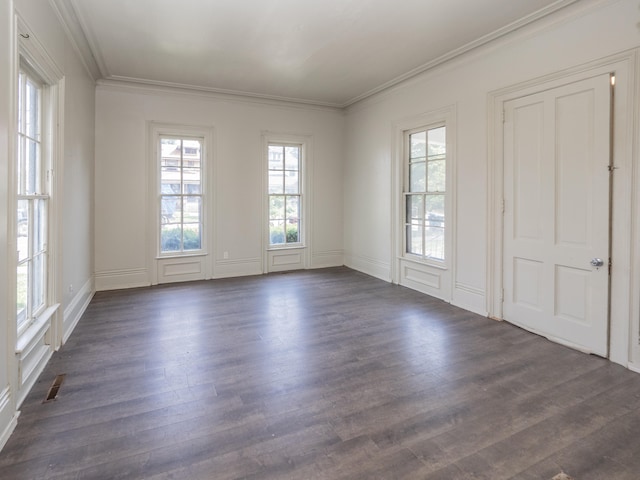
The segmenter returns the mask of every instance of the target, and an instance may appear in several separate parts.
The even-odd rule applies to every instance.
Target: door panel
[[[505,156],[504,175],[504,319],[554,340],[603,356],[607,354],[608,313],[609,195],[610,89],[608,74],[505,102],[504,145]],[[606,259],[603,267],[595,267],[590,264],[592,258]]]

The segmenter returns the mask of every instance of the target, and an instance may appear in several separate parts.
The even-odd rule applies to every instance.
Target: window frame
[[[263,183],[262,190],[262,212],[260,220],[262,225],[262,271],[265,273],[308,268],[311,263],[311,256],[313,240],[313,210],[312,206],[313,186],[314,136],[310,134],[302,134],[266,131],[262,131],[261,137],[262,141],[260,159]],[[301,167],[300,184],[302,199],[300,228],[299,233],[301,242],[294,244],[286,244],[270,247],[270,239],[269,220],[270,216],[269,207],[269,185],[268,148],[269,144],[278,144],[299,145],[301,149]]]
[[[43,349],[56,347],[61,344],[64,333],[62,316],[59,311],[62,279],[60,264],[62,245],[60,225],[60,204],[61,181],[63,177],[64,139],[64,103],[65,81],[63,73],[38,40],[30,31],[20,16],[15,15],[15,26],[18,40],[15,45],[14,60],[11,65],[12,79],[12,110],[9,173],[9,192],[10,203],[8,235],[10,239],[10,248],[16,253],[9,265],[10,292],[7,296],[7,315],[14,320],[15,329],[8,334],[8,342],[14,345],[18,360],[22,364],[29,355],[44,355]],[[31,313],[29,318],[18,326],[17,298],[18,282],[18,202],[20,194],[18,182],[18,157],[20,153],[18,116],[19,112],[19,77],[21,72],[25,72],[40,85],[40,96],[42,180],[46,187],[46,195],[29,195],[33,200],[46,199],[47,204],[43,239],[46,244],[45,266],[43,272],[43,305]],[[27,372],[21,372],[17,388],[23,393],[25,385],[30,385],[36,380]],[[36,347],[37,342],[44,341],[45,334],[47,338],[43,346]]]
[[[267,217],[268,231],[267,244],[269,250],[276,250],[305,247],[305,234],[306,216],[305,211],[306,201],[304,191],[304,180],[305,176],[304,159],[304,144],[297,142],[281,142],[267,141],[267,204],[268,208]],[[271,199],[276,196],[281,196],[285,197],[284,212],[284,228],[283,233],[284,243],[271,243]],[[269,165],[269,152],[272,147],[292,148],[297,148],[299,152],[297,169],[295,170],[286,168],[285,152],[283,152],[282,169],[272,169]],[[287,222],[288,218],[286,209],[287,201],[287,197],[297,197],[298,201],[298,216],[297,220],[298,230],[298,240],[295,242],[287,242]],[[269,191],[271,172],[282,172],[283,184],[283,192],[273,193]],[[287,173],[290,171],[297,171],[298,175],[297,188],[297,193],[287,193],[284,185]]]
[[[156,147],[157,155],[157,161],[156,210],[159,214],[156,250],[158,257],[167,258],[201,254],[206,253],[206,209],[206,200],[207,196],[206,181],[206,142],[204,136],[184,135],[177,135],[161,133],[157,137]],[[162,151],[161,142],[166,139],[177,140],[181,142],[190,141],[200,142],[200,192],[196,194],[187,192],[182,188],[185,184],[185,170],[184,157],[187,147],[182,143],[180,150],[180,165],[177,167],[179,171],[179,192],[169,194],[162,191]],[[181,231],[180,250],[162,250],[162,226],[171,224],[162,224],[163,208],[162,203],[163,197],[175,197],[180,199],[181,222],[172,225],[178,225]],[[199,217],[200,249],[184,249],[184,234],[185,228],[184,213],[185,197],[199,197],[200,208]]]
[[[448,163],[450,162],[448,150],[448,130],[445,121],[441,121],[403,131],[404,140],[403,167],[404,172],[402,193],[404,197],[403,221],[404,223],[402,249],[404,257],[413,259],[424,263],[442,266],[447,266],[449,252],[446,246],[446,234],[448,226],[448,210],[449,197],[448,193],[449,175]],[[426,203],[429,197],[443,197],[443,209],[442,248],[443,254],[442,258],[427,254],[427,233],[428,224]],[[424,178],[426,183],[423,191],[413,191],[411,185],[411,165],[417,163],[411,161],[420,157],[412,157],[411,148],[411,136],[425,131],[425,154],[424,158],[425,170]],[[429,182],[429,162],[445,160],[445,190],[430,191],[428,186]],[[430,159],[428,151],[428,146],[429,131],[445,128],[445,149],[444,158]],[[420,226],[422,253],[409,252],[409,239],[408,230],[414,226]],[[422,204],[420,222],[416,223],[408,214],[408,199],[412,196],[418,196],[422,198]]]
[[[16,307],[19,300],[18,292],[21,283],[18,271],[21,267],[26,267],[25,304],[23,310],[14,312],[18,338],[29,329],[48,308],[50,301],[48,293],[50,284],[49,273],[49,206],[51,198],[50,174],[52,170],[51,147],[49,143],[51,136],[46,133],[51,128],[48,112],[52,109],[48,103],[47,84],[34,68],[29,65],[24,57],[20,56],[20,63],[18,71],[17,92],[16,146],[14,155],[16,195],[16,240],[19,253],[22,221],[18,213],[20,203],[26,202],[26,255],[18,254],[16,260]],[[29,84],[35,87],[37,108],[35,115],[36,131],[28,133],[27,102],[26,88]],[[28,154],[26,145],[30,143],[35,144],[35,169],[33,190],[28,187],[27,172]],[[37,248],[34,244],[36,231],[40,231],[41,246]],[[36,276],[36,259],[42,259],[41,270]],[[36,216],[36,205],[43,204],[43,210]],[[34,283],[39,276],[37,289]],[[33,298],[39,290],[38,299]]]
[[[456,259],[454,246],[456,235],[456,147],[456,104],[451,104],[438,109],[398,119],[391,123],[392,137],[391,154],[392,158],[391,177],[392,206],[391,215],[391,249],[392,257],[391,280],[393,282],[450,302],[456,281],[455,277]],[[446,126],[446,145],[445,214],[446,224],[444,234],[445,261],[426,258],[406,253],[406,212],[405,187],[408,181],[406,132],[426,129],[435,126]]]
[[[214,151],[215,145],[215,131],[213,127],[170,123],[151,121],[147,121],[146,125],[148,182],[146,195],[149,214],[147,216],[147,248],[148,254],[146,263],[148,280],[151,285],[212,278],[214,267],[210,255],[213,250],[213,240],[216,234],[216,228],[213,216],[215,196],[213,189],[216,170]],[[193,138],[203,140],[201,158],[201,190],[203,196],[201,202],[201,249],[161,254],[160,244],[161,212],[159,199],[160,191],[160,137],[181,138]]]

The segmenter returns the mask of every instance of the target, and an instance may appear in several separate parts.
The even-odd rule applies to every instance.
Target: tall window
[[[432,127],[420,129],[407,132],[405,140],[407,156],[407,172],[405,192],[406,206],[405,226],[406,234],[406,253],[418,256],[424,259],[445,260],[445,227],[446,223],[445,212],[446,178],[446,126],[439,125]]]
[[[194,252],[202,249],[203,215],[203,139],[178,137],[161,136],[159,149],[160,155],[160,193],[159,197],[160,207],[160,254],[176,254]]]
[[[17,322],[18,334],[24,331],[46,308],[48,253],[48,233],[47,222],[49,203],[48,177],[49,173],[43,142],[43,83],[25,66],[21,66],[19,73],[18,90],[18,126],[16,166],[17,202],[17,297]]]
[[[271,247],[298,245],[302,244],[302,201],[302,146],[290,144],[268,144],[268,168],[269,224],[269,243]]]

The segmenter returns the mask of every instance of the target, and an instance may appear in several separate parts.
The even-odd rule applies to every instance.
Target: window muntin
[[[159,175],[160,251],[161,255],[170,255],[202,251],[203,221],[203,150],[204,140],[200,138],[195,138],[172,136],[160,136],[159,147],[160,154],[159,165],[160,171]]]
[[[302,145],[294,144],[268,144],[268,187],[269,209],[269,247],[278,247],[298,245],[302,244],[302,174]]]
[[[446,169],[447,154],[446,147],[446,128],[443,124],[431,127],[413,130],[406,133],[407,168],[405,194],[405,253],[427,259],[439,261],[445,261],[445,235]]]
[[[48,256],[48,221],[49,197],[47,177],[48,171],[43,142],[43,96],[44,84],[25,66],[20,67],[18,79],[18,110],[16,164],[16,235],[17,246],[16,289],[16,318],[18,335],[25,331],[46,307]]]

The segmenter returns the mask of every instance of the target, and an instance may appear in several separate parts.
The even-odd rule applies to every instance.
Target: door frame
[[[611,249],[613,262],[610,283],[609,358],[615,362],[640,371],[640,357],[638,314],[640,303],[638,268],[631,268],[633,258],[637,259],[640,249],[632,241],[640,232],[637,219],[638,210],[635,206],[634,188],[639,182],[633,175],[634,146],[638,137],[635,127],[635,109],[626,107],[636,103],[637,51],[633,50],[497,90],[488,94],[488,174],[487,289],[487,311],[491,319],[503,320],[503,216],[504,186],[503,115],[505,102],[518,98],[565,85],[606,73],[616,73],[615,95],[612,101],[612,121],[615,126],[612,135],[613,164],[615,169],[612,193]]]

